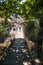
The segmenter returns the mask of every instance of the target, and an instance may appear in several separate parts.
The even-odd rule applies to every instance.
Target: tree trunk
[[[43,43],[42,45],[43,39],[43,18],[41,16],[40,21],[40,25],[41,31],[40,29],[38,40],[37,44],[38,56],[41,60],[42,59],[41,54],[42,56],[43,51],[42,53],[43,45],[42,47]]]

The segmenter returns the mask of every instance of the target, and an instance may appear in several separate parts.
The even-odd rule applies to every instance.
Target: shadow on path
[[[12,41],[12,44],[8,50],[7,55],[3,63],[3,65],[24,65],[24,62],[30,62],[31,59],[30,58],[29,50],[24,39],[20,38],[17,39]],[[27,65],[28,65],[28,64],[27,63]]]

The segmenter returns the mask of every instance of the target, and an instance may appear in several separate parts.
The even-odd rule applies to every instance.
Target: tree
[[[21,0],[8,0],[7,2],[3,2],[1,3],[0,1],[0,6],[1,10],[0,11],[0,15],[4,17],[5,19],[5,23],[6,25],[6,21],[9,16],[13,14],[12,13],[18,14],[18,12],[17,8],[19,8],[19,4]]]
[[[42,38],[43,38],[43,0],[26,0],[23,4],[22,3],[20,8],[21,8],[20,13],[22,17],[24,17],[26,19],[26,25],[27,25],[27,28],[25,29],[28,33],[27,33],[27,36],[28,36],[28,34],[30,34],[30,36],[33,36],[34,37],[34,34],[35,34],[35,39],[38,39],[35,41],[37,44],[39,46],[37,48],[38,49],[38,55],[39,53],[41,54],[42,52],[39,51],[42,51],[42,42],[43,42],[43,39]],[[33,25],[32,23],[32,21],[34,22],[34,32],[33,32],[33,28],[32,28],[33,27],[32,25]],[[40,58],[41,56],[39,55]],[[29,33],[29,31],[31,32]],[[33,34],[31,35],[31,33]],[[39,48],[41,46],[41,48]],[[29,29],[30,26],[30,29]],[[36,24],[36,23],[38,23]],[[37,26],[39,26],[37,27]],[[36,31],[38,31],[36,32]],[[39,49],[41,49],[39,50]],[[22,12],[21,11],[22,11]],[[38,20],[38,21],[37,20]],[[31,22],[31,23],[30,22]],[[31,24],[32,24],[32,25]],[[31,25],[31,26],[30,25]],[[28,27],[29,26],[29,27]],[[31,27],[32,26],[32,27]],[[31,31],[30,30],[31,30]],[[26,32],[25,33],[26,33]],[[34,40],[33,40],[34,41]],[[38,48],[39,48],[39,49]]]

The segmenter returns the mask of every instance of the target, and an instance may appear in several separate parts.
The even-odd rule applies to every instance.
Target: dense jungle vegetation
[[[42,58],[42,55],[43,51],[42,53],[43,49],[43,0],[26,0],[25,2],[21,3],[22,0],[5,0],[4,2],[0,2],[0,16],[4,18],[5,18],[4,25],[2,24],[3,22],[0,24],[0,34],[3,35],[1,34],[5,35],[3,29],[4,31],[5,26],[8,25],[7,22],[7,18],[11,15],[15,13],[16,14],[16,18],[18,14],[22,16],[20,17],[23,17],[25,21],[24,25],[25,27],[24,31],[26,36],[29,37],[27,38],[33,41],[37,44],[37,49],[39,56],[38,54],[38,58]]]

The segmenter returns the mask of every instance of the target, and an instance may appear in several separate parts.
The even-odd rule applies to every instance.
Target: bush
[[[29,21],[25,27],[27,27],[25,29],[25,33],[28,37],[30,40],[35,41],[38,39],[39,29],[39,23],[36,23],[39,21]]]
[[[7,33],[6,35],[5,28],[1,23],[0,25],[0,42],[4,42],[4,41],[8,35]]]

